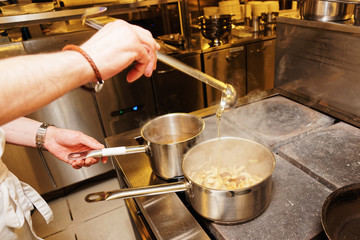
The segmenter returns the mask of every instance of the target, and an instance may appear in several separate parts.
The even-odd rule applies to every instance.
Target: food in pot
[[[205,187],[221,190],[234,190],[249,187],[256,184],[262,180],[262,178],[253,174],[251,174],[247,171],[245,166],[241,166],[236,168],[220,168],[212,167],[211,169],[203,170],[197,173],[193,172],[191,177],[195,183],[199,184]],[[257,160],[251,160],[248,162],[255,161]]]

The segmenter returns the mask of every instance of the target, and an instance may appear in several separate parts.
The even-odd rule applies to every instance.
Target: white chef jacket
[[[53,218],[53,214],[49,206],[44,200],[32,187],[27,184],[22,182],[12,173],[8,169],[1,159],[1,157],[4,151],[5,143],[5,133],[0,127],[0,239],[13,240],[17,239],[21,240],[36,239],[41,239],[34,232],[32,224],[31,213],[35,206],[42,215],[48,224]]]

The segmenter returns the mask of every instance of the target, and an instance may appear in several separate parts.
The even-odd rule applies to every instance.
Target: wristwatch
[[[43,123],[42,123],[38,129],[36,134],[36,138],[35,139],[37,148],[42,150],[46,150],[45,146],[44,148],[45,137],[47,130],[48,127],[50,126],[54,126],[53,124]]]

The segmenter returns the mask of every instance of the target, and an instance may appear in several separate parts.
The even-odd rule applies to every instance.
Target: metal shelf
[[[6,16],[0,17],[0,28],[2,29],[16,27],[21,27],[40,24],[43,24],[51,22],[63,21],[75,19],[80,19],[83,14],[90,8],[99,8],[100,4],[99,6],[85,7],[73,9],[65,8],[54,9],[56,11],[31,14],[18,15],[10,16]],[[180,0],[147,0],[133,3],[125,4],[110,4],[100,5],[103,7],[107,7],[107,11],[101,15],[111,15],[141,11],[140,9],[148,6],[162,4],[175,3]]]

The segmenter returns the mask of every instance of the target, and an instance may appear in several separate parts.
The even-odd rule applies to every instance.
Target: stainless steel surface
[[[164,54],[160,53],[157,54],[158,60],[159,60],[195,78],[223,92],[224,93],[222,97],[221,98],[221,102],[225,105],[225,109],[231,109],[236,105],[238,97],[238,94],[233,87],[229,87],[226,83],[222,82],[217,79],[198,70],[187,65],[176,59]]]
[[[50,22],[65,21],[75,19],[80,19],[85,12],[88,8],[62,9],[60,8],[53,12],[45,12],[41,13],[29,14],[10,16],[6,16],[0,17],[0,28],[4,29],[5,28],[20,27],[33,25],[38,24],[45,24]],[[107,14],[112,15],[121,14],[133,11],[140,8],[145,8],[150,5],[164,4],[178,2],[178,0],[148,0],[146,1],[137,1],[133,3],[125,4],[107,4],[103,7],[107,7]],[[99,8],[95,6],[94,8]]]
[[[204,53],[204,69],[205,73],[223,81],[223,84],[229,84],[234,86],[239,97],[243,97],[246,93],[246,48],[243,44],[243,46],[239,46],[212,52]],[[217,105],[221,99],[221,92],[216,89],[211,88],[206,85],[207,99],[207,106]]]
[[[5,152],[4,160],[11,170],[21,179],[31,185],[42,194],[65,187],[92,177],[111,171],[113,167],[109,161],[106,165],[101,163],[88,168],[83,168],[78,170],[74,169],[68,164],[59,160],[49,152],[45,151],[39,152],[35,149],[27,147],[13,146],[9,146]],[[72,129],[81,131],[90,136],[95,137],[99,142],[104,142],[104,137],[91,94],[85,90],[77,88],[55,101],[28,116],[30,118],[43,122],[51,123],[58,127]],[[24,168],[18,166],[29,166]],[[25,173],[22,169],[26,169]]]
[[[272,39],[256,43],[251,43],[247,45],[246,54],[247,63],[246,67],[247,83],[246,89],[246,93],[249,94],[254,91],[260,91],[272,89],[274,86],[274,82],[275,54],[276,40]]]
[[[149,148],[147,155],[149,156],[152,169],[156,175],[164,179],[169,179],[182,176],[183,174],[181,167],[181,163],[184,153],[196,143],[205,126],[204,120],[194,115],[182,113],[174,113],[160,116],[146,123],[141,129],[141,136],[146,140],[146,144]]]
[[[182,164],[182,168],[184,172],[185,181],[135,189],[115,190],[116,191],[92,193],[86,196],[86,201],[91,202],[121,198],[126,198],[167,193],[169,192],[186,191],[186,196],[194,210],[203,217],[210,220],[221,223],[234,223],[247,221],[256,217],[262,213],[270,203],[272,183],[272,174],[275,168],[275,157],[271,151],[258,143],[244,138],[226,137],[219,139],[215,138],[201,143],[191,148],[189,152],[185,154]],[[238,166],[247,166],[247,171],[251,174],[261,177],[263,179],[254,185],[245,188],[228,190],[208,188],[196,182],[194,174],[196,174],[203,170],[210,171],[216,167],[232,169]],[[249,163],[255,159],[256,163]],[[208,157],[213,155],[213,159]]]
[[[356,6],[355,4],[354,17],[354,24],[356,25],[360,25],[360,6],[358,3]]]
[[[319,0],[300,0],[300,14],[302,18],[309,20],[315,20],[327,22],[328,21],[341,21],[350,19],[354,13],[354,4],[336,2],[332,2]]]
[[[22,42],[11,42],[13,43],[1,44],[0,47],[0,59],[16,56],[21,55],[25,55],[26,53],[24,46]]]
[[[43,162],[42,157],[36,148],[24,147],[10,144],[6,144],[4,153],[2,157],[3,162],[4,162],[9,170],[14,174],[22,181],[32,186],[35,190],[41,194],[44,194],[53,191],[57,189],[57,185],[55,184],[51,174],[49,174],[49,170],[47,166]]]
[[[349,123],[360,126],[360,117],[358,107],[360,104],[360,99],[358,93],[360,90],[360,86],[356,80],[360,74],[358,66],[359,62],[360,49],[358,45],[359,41],[360,28],[351,25],[332,23],[282,18],[278,18],[277,29],[277,50],[275,62],[275,87],[280,89],[289,97]]]
[[[162,239],[166,240],[175,239],[179,239],[179,235],[183,239],[211,239],[207,234],[175,193],[170,193],[161,195],[135,198],[126,200],[129,206],[136,207],[132,215],[141,231],[144,231],[143,236],[150,238],[153,234],[155,239]],[[154,175],[147,157],[144,153],[137,155],[129,155],[121,157],[115,157],[114,162],[119,176],[127,187],[139,187],[152,185],[166,182],[158,178]],[[136,144],[135,137],[139,135],[140,128],[120,134],[106,138],[106,142],[107,146],[132,145]],[[150,232],[146,231],[147,228]]]
[[[25,26],[44,23],[54,22],[75,19],[79,19],[85,12],[88,8],[83,8],[81,9],[72,9],[59,11],[39,13],[19,15],[10,16],[6,16],[0,17],[0,28],[22,27]],[[93,8],[98,9],[98,6]]]
[[[328,0],[326,1],[333,2],[343,3],[356,4],[360,4],[360,1],[358,0]]]
[[[58,127],[78,130],[96,139],[100,142],[104,143],[104,135],[101,127],[101,123],[98,117],[93,98],[92,93],[89,92],[81,88],[78,88],[73,90],[39,110],[29,115],[30,118],[38,120],[38,121],[51,123]],[[68,164],[59,160],[50,153],[45,151],[42,152],[45,158],[45,159],[58,189],[86,179],[112,170],[113,168],[110,162],[106,164],[100,163],[88,168],[74,169]]]

